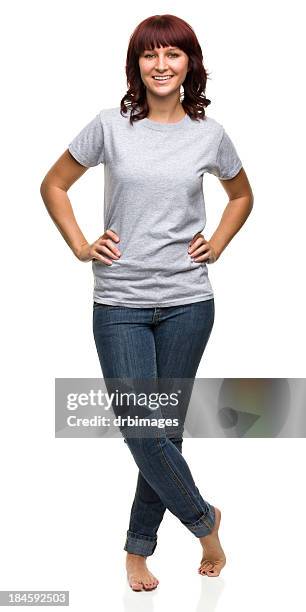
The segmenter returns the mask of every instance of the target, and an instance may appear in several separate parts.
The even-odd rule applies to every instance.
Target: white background
[[[223,511],[220,538],[229,562],[219,578],[200,577],[196,572],[201,555],[199,542],[167,511],[160,529],[157,549],[148,564],[161,583],[153,593],[133,593],[126,582],[124,542],[137,474],[136,466],[122,440],[54,439],[54,377],[99,377],[101,373],[92,332],[92,264],[78,262],[50,218],[40,196],[40,184],[46,172],[67,147],[70,140],[103,108],[118,106],[126,91],[125,62],[129,38],[138,23],[152,14],[172,13],[184,19],[194,28],[203,51],[205,68],[210,72],[206,94],[212,101],[206,112],[222,124],[232,138],[252,186],[255,199],[251,217],[209,271],[215,294],[216,314],[214,328],[197,375],[211,377],[305,377],[305,190],[305,98],[303,94],[304,27],[300,2],[195,2],[113,3],[65,1],[7,3],[2,18],[1,49],[2,112],[1,117],[2,192],[2,288],[1,345],[3,350],[1,420],[1,520],[0,589],[69,589],[72,610],[156,611],[165,609],[214,611],[276,609],[302,611],[304,587],[305,503],[303,496],[305,439],[186,439],[184,452],[202,495]],[[69,191],[76,218],[87,239],[93,243],[103,230],[103,165],[89,170]],[[209,239],[228,200],[217,178],[206,174],[204,191],[208,221],[204,234]]]

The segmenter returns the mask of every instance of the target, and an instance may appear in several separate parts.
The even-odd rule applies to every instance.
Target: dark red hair
[[[211,101],[204,96],[208,74],[204,67],[202,51],[196,36],[190,25],[179,17],[169,14],[151,16],[140,23],[136,28],[130,38],[127,54],[126,65],[126,71],[128,90],[120,102],[121,116],[130,108],[130,123],[145,118],[149,111],[146,94],[146,88],[141,78],[139,66],[139,57],[143,51],[161,47],[176,46],[188,55],[189,63],[187,75],[183,84],[184,94],[182,105],[186,113],[193,119],[205,119],[205,107],[209,105]]]

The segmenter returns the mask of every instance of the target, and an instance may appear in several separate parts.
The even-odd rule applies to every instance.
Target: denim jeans
[[[94,302],[93,309],[93,333],[104,379],[124,377],[158,379],[188,378],[194,380],[197,370],[214,323],[214,298],[207,300],[178,306],[166,307],[139,308],[107,305]],[[182,454],[183,431],[168,434],[164,431],[155,437],[125,437],[124,441],[127,445],[139,469],[135,497],[132,505],[124,549],[128,552],[144,556],[152,555],[157,545],[157,532],[167,507],[181,522],[197,538],[211,533],[215,520],[214,507],[202,497],[195,483],[187,463]]]

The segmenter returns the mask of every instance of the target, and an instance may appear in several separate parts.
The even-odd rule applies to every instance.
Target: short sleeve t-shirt
[[[110,265],[96,259],[92,261],[94,280],[93,300],[99,303],[137,308],[175,306],[211,299],[213,294],[206,263],[192,261],[188,251],[189,243],[197,232],[203,233],[206,222],[206,216],[203,189],[203,177],[206,172],[211,173],[221,179],[231,179],[240,171],[242,164],[233,143],[222,125],[209,116],[196,122],[187,115],[177,123],[160,123],[147,118],[129,124],[129,110],[125,117],[120,114],[120,107],[101,110],[75,137],[68,146],[69,153],[81,164],[88,167],[104,164],[104,230],[97,230],[97,237],[110,228],[119,236],[120,242],[114,242],[121,253],[121,257]]]

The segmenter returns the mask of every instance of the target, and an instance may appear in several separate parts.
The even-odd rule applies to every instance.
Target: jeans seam
[[[195,504],[194,503],[189,493],[182,483],[177,475],[172,468],[172,467],[168,462],[162,448],[161,441],[162,440],[158,439],[158,443],[161,451],[162,456],[165,462],[172,472],[181,489],[186,495],[190,500],[193,508],[198,512],[199,510]],[[201,517],[195,521],[196,522],[202,519],[201,518]],[[200,511],[202,515],[203,514],[203,510],[201,509]]]

